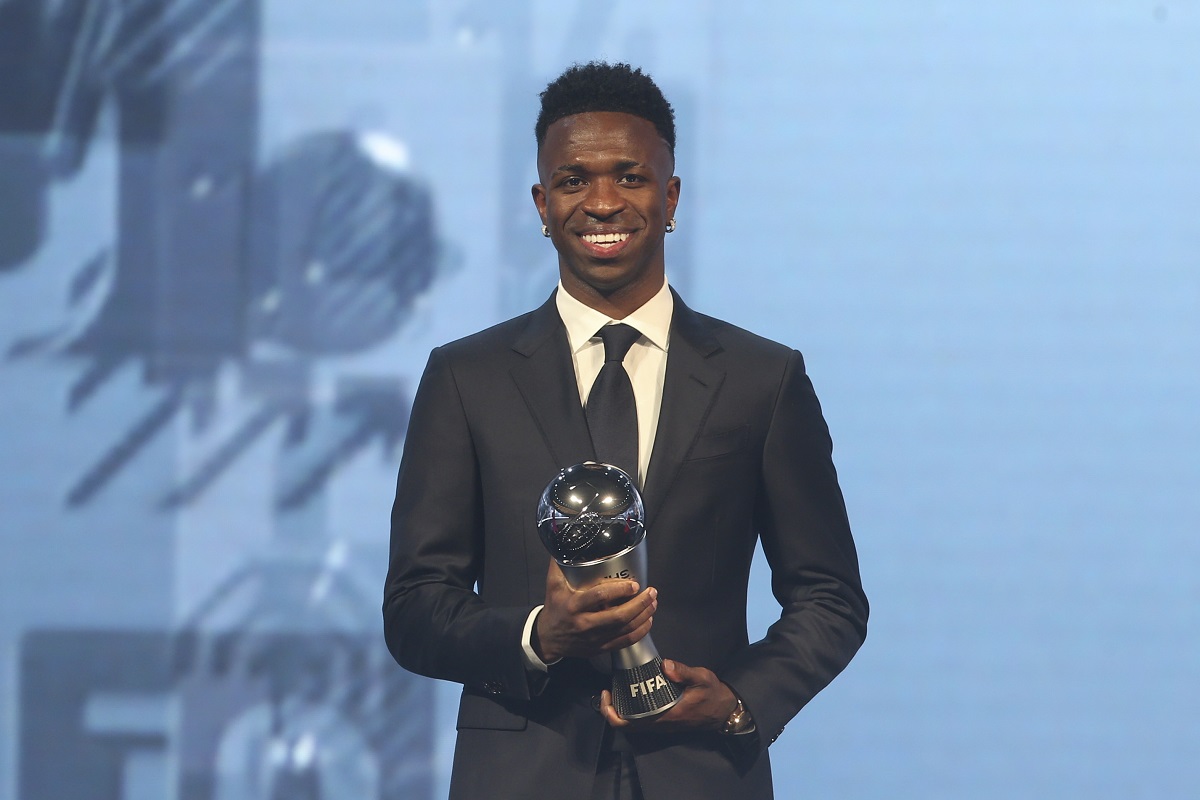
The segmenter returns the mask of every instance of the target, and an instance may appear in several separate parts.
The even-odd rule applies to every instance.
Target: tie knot
[[[633,344],[641,335],[639,331],[631,326],[623,323],[603,326],[597,334],[603,339],[605,354],[605,362],[622,362],[625,356]]]

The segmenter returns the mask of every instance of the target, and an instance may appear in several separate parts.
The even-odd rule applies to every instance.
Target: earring
[[[676,221],[673,217],[668,220],[665,229],[666,233],[673,233],[676,229]]]
[[[547,225],[541,225],[541,231],[543,236],[548,238],[550,235],[549,229]]]

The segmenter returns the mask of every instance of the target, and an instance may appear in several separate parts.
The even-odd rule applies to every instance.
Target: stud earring
[[[673,233],[676,229],[676,221],[673,217],[668,220],[665,229],[666,233]]]
[[[547,225],[541,225],[541,231],[543,236],[549,238],[550,234],[549,229]]]

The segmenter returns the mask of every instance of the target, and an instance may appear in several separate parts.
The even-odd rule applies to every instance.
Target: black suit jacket
[[[825,423],[799,353],[691,310],[676,295],[660,419],[643,495],[647,514],[648,582],[660,591],[652,636],[664,657],[712,669],[741,696],[756,722],[758,734],[731,744],[717,734],[629,735],[646,798],[771,797],[767,749],[790,719],[847,664],[865,637],[867,607]],[[594,458],[565,333],[553,298],[537,310],[433,351],[415,398],[393,507],[391,553],[383,610],[387,643],[398,663],[414,672],[463,684],[451,797],[587,797],[605,725],[591,701],[608,680],[583,660],[566,659],[551,667],[548,678],[527,671],[519,640],[530,610],[543,600],[548,557],[534,525],[537,502],[546,484],[562,467]],[[747,584],[756,539],[761,538],[782,615],[760,642],[748,643],[746,627]]]

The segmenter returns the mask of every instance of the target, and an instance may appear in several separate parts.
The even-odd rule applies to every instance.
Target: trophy
[[[635,580],[642,586],[646,585],[647,563],[643,503],[639,492],[628,474],[613,465],[585,462],[561,470],[544,490],[538,507],[537,524],[539,536],[573,588],[583,589],[610,578]],[[673,706],[681,696],[682,688],[668,680],[662,670],[662,661],[649,635],[634,644],[612,653],[612,698],[619,717],[630,719],[653,716]]]

